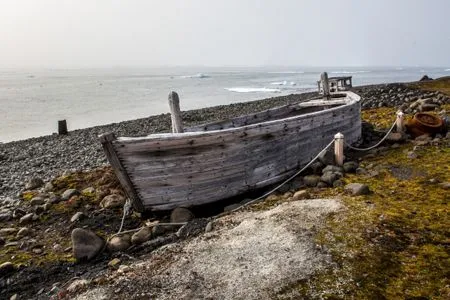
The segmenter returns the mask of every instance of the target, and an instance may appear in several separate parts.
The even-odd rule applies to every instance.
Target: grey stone
[[[391,132],[387,137],[387,141],[394,142],[394,143],[403,141],[404,139],[404,135],[402,133],[396,132]]]
[[[308,176],[304,176],[303,181],[307,186],[311,187],[315,187],[318,183],[320,181],[320,177],[317,175],[306,175]]]
[[[131,236],[128,234],[123,234],[114,237],[110,239],[107,245],[107,247],[108,251],[113,252],[117,252],[124,251],[130,247],[131,245]]]
[[[333,172],[325,172],[321,177],[322,182],[324,182],[330,186],[333,186],[334,181],[335,181],[341,178],[342,177],[341,173]]]
[[[355,173],[359,165],[357,162],[353,161],[348,161],[343,164],[343,168],[345,173]]]
[[[407,154],[407,158],[411,159],[415,159],[419,156],[413,151],[408,151]]]
[[[205,229],[205,233],[210,232],[213,230],[213,222],[211,221],[209,221],[206,226]]]
[[[328,186],[328,184],[324,182],[321,181],[317,183],[317,188],[327,188]]]
[[[30,205],[34,206],[35,205],[41,205],[45,203],[45,199],[43,197],[37,196],[35,197],[33,197],[30,201]]]
[[[69,200],[72,197],[80,194],[78,190],[74,189],[67,189],[61,196],[61,200],[65,201]]]
[[[356,174],[360,175],[364,175],[368,173],[366,169],[361,167],[358,167],[355,171]]]
[[[132,235],[131,239],[131,243],[134,244],[140,244],[145,242],[151,239],[152,235],[152,228],[145,226],[138,231]]]
[[[366,195],[370,193],[370,190],[368,186],[364,184],[358,183],[351,183],[345,186],[345,190],[356,196],[361,195]]]
[[[62,200],[61,197],[60,197],[56,195],[52,194],[47,201],[49,202],[47,203],[55,204],[59,203]]]
[[[0,228],[0,236],[4,236],[12,234],[15,234],[20,229],[14,228],[10,227],[12,228]]]
[[[44,185],[44,181],[41,178],[37,177],[32,177],[25,185],[25,189],[27,190],[31,190],[39,188],[43,186]]]
[[[344,183],[342,179],[339,179],[333,182],[333,187],[335,187],[335,188],[344,186]]]
[[[224,207],[224,212],[232,211],[233,210],[241,206],[243,206],[239,203],[234,203],[236,204],[232,204]]]
[[[83,188],[82,193],[84,195],[93,195],[95,192],[95,188],[92,187],[88,187],[84,189]]]
[[[78,221],[84,218],[85,216],[86,215],[82,212],[77,212],[71,217],[70,222],[72,222],[73,223]]]
[[[306,199],[310,197],[310,195],[308,191],[306,190],[302,190],[295,192],[293,196],[293,200],[295,200]]]
[[[54,188],[53,184],[51,182],[47,182],[44,186],[44,189],[42,189],[46,192],[49,192],[53,190]]]
[[[15,270],[15,267],[13,263],[9,262],[5,262],[1,264],[0,265],[0,277],[7,275],[11,273]]]
[[[75,228],[72,232],[71,236],[72,244],[73,255],[78,261],[89,260],[91,259],[101,252],[105,243],[103,239],[98,236],[92,231],[80,228]]]
[[[324,168],[324,164],[323,164],[319,161],[315,161],[317,162],[312,163],[310,166],[311,169],[313,174],[319,175],[317,174],[322,174],[322,169]]]
[[[19,222],[20,224],[24,224],[32,222],[34,218],[35,214],[33,213],[29,213],[20,218]]]
[[[333,165],[335,162],[334,154],[332,151],[328,150],[324,151],[323,151],[319,154],[318,159],[323,165]]]
[[[31,230],[25,227],[24,227],[20,229],[17,234],[17,238],[21,238],[30,234],[31,231],[29,231]]]
[[[122,207],[125,203],[126,201],[125,197],[119,194],[110,194],[112,195],[105,196],[101,202],[100,205],[101,207],[110,209]]]
[[[171,213],[170,220],[171,223],[179,223],[188,222],[194,219],[195,217],[194,215],[189,209],[181,207],[177,207],[179,208],[175,208]]]
[[[13,214],[9,211],[5,212],[0,213],[0,222],[8,221],[12,218]]]
[[[327,172],[332,172],[336,173],[334,172],[344,173],[344,171],[343,167],[332,165],[328,165],[322,170],[322,174],[329,173]]]

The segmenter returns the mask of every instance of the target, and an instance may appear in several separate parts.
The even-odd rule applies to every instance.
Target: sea
[[[57,131],[58,120],[66,120],[70,130],[140,118],[169,112],[168,95],[173,90],[179,94],[181,110],[188,110],[267,98],[295,93],[315,91],[321,72],[327,71],[329,76],[353,76],[353,86],[371,84],[418,81],[424,74],[434,78],[450,75],[450,67],[393,67],[373,68],[331,67],[327,68],[299,67],[222,68],[214,67],[184,67],[132,68],[117,67],[100,69],[0,69],[0,142],[6,142],[51,134]]]

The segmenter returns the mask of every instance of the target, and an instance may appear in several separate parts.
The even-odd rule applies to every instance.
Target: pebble
[[[22,227],[17,233],[17,238],[21,238],[30,234],[31,231],[29,231],[31,230],[25,227]]]
[[[80,194],[78,190],[74,189],[67,189],[61,196],[61,200],[66,201],[73,197],[74,196],[76,196]]]
[[[82,212],[77,212],[71,217],[70,222],[72,223],[76,222],[82,219],[87,216]]]
[[[295,200],[306,199],[310,197],[310,195],[308,191],[306,190],[302,190],[295,192],[293,196],[293,200]]]
[[[370,193],[370,190],[368,186],[364,184],[358,183],[351,183],[347,185],[346,185],[344,189],[349,192],[353,195],[355,196],[362,195],[366,195]]]
[[[11,228],[0,228],[0,236],[11,235],[9,234],[14,234],[19,231],[19,229],[10,227]]]
[[[29,213],[20,218],[19,223],[19,224],[23,224],[30,223],[33,221],[35,214],[33,213]]]
[[[44,181],[41,178],[37,177],[32,177],[25,185],[25,190],[31,190],[36,189],[44,185]]]
[[[114,269],[118,269],[119,265],[120,265],[121,261],[119,258],[116,258],[112,259],[110,262],[109,260],[108,266]]]
[[[122,234],[124,235],[119,235],[114,237],[110,239],[107,245],[108,252],[109,251],[113,253],[116,252],[124,251],[130,247],[131,245],[131,236],[128,234]]]
[[[205,229],[205,233],[211,232],[213,229],[213,222],[211,221],[209,221],[206,226]]]
[[[151,239],[152,235],[152,228],[145,226],[138,231],[132,235],[131,239],[131,243],[134,244],[141,244]]]
[[[45,199],[43,197],[37,196],[35,197],[33,197],[30,201],[30,205],[34,206],[35,205],[41,205],[45,203]]]

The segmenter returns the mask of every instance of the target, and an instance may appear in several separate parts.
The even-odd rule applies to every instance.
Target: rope
[[[128,215],[131,210],[131,203],[130,199],[127,198],[127,199],[124,205],[123,210],[123,214],[120,227],[118,232],[116,233],[118,234],[122,231],[124,223],[124,222],[126,215]]]
[[[236,211],[246,206],[256,202],[268,196],[279,189],[280,188],[284,185],[289,182],[301,173],[310,166],[313,162],[317,160],[320,155],[325,151],[332,145],[334,144],[334,139],[322,150],[307,164],[300,170],[273,189],[259,197],[240,206],[234,209],[218,215],[215,217],[217,218]]]
[[[356,151],[368,151],[373,149],[377,147],[387,138],[394,128],[396,124],[396,122],[394,122],[394,123],[383,138],[376,144],[370,147],[366,148],[360,148],[354,147],[349,144],[344,140],[345,145],[349,148]]]

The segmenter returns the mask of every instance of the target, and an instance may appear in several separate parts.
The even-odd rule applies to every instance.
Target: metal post
[[[336,165],[341,166],[343,165],[344,159],[344,136],[342,133],[338,133],[334,136],[335,142],[334,141],[335,148],[335,152],[334,150],[335,157],[335,161]]]

